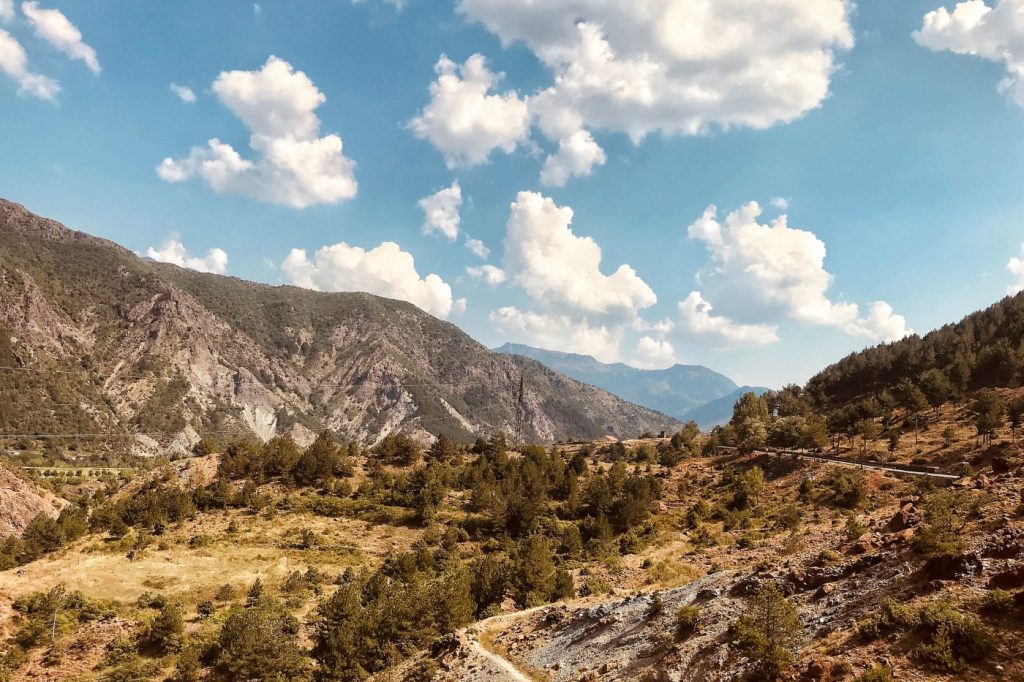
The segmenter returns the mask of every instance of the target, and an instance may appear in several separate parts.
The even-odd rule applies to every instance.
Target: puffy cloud
[[[486,245],[480,240],[473,238],[467,238],[465,242],[466,247],[476,256],[482,259],[488,258],[490,251]]]
[[[470,20],[479,21],[506,44],[523,42],[551,72],[553,84],[539,94],[549,128],[552,120],[563,120],[563,130],[579,128],[574,119],[586,127],[626,133],[636,142],[652,132],[698,134],[713,128],[746,127],[758,129],[794,120],[820,105],[828,93],[831,74],[835,69],[835,51],[853,47],[853,39],[848,16],[850,5],[842,0],[725,0],[707,3],[690,0],[547,0],[538,3],[515,0],[460,0],[458,10]]]
[[[779,341],[777,325],[761,324],[742,324],[722,316],[711,315],[712,305],[704,300],[700,292],[694,291],[678,305],[683,332],[695,339],[726,346],[762,345]]]
[[[649,336],[643,336],[638,341],[634,358],[628,362],[634,366],[646,369],[659,369],[674,365],[677,361],[674,348],[670,342],[663,340],[656,340]]]
[[[204,257],[191,257],[182,242],[176,237],[171,237],[158,249],[149,246],[146,252],[147,257],[157,261],[171,263],[178,266],[202,272],[221,274],[226,272],[228,264],[228,254],[220,248],[211,248]]]
[[[506,281],[507,275],[505,271],[495,266],[486,264],[478,267],[467,266],[466,271],[469,276],[473,278],[482,280],[488,284],[494,286],[498,285]]]
[[[629,265],[622,265],[611,275],[602,274],[600,267],[602,256],[601,249],[592,238],[576,235],[570,227],[573,217],[572,208],[557,206],[554,201],[537,193],[519,192],[511,207],[505,242],[505,267],[510,276],[537,302],[581,314],[595,314],[623,319],[634,317],[638,310],[649,307],[657,301],[655,293]]]
[[[918,44],[935,51],[948,51],[958,54],[975,56],[1004,65],[1006,76],[999,84],[999,90],[1011,96],[1019,106],[1024,107],[1024,0],[999,0],[991,7],[981,0],[970,0],[956,4],[952,13],[943,7],[928,13],[924,16],[921,28],[912,35]]]
[[[789,208],[789,199],[782,197],[775,197],[770,200],[770,205],[775,208],[781,211],[787,211]]]
[[[27,94],[45,100],[51,100],[55,99],[60,90],[60,85],[56,80],[30,71],[26,52],[20,43],[6,31],[0,29],[0,69],[15,81],[19,87],[19,94]]]
[[[462,196],[460,184],[456,180],[452,185],[420,200],[419,205],[424,213],[423,229],[426,234],[437,232],[441,234],[451,241],[457,240],[460,223],[460,209],[462,202]]]
[[[292,284],[316,290],[329,291],[362,291],[390,298],[405,300],[438,317],[447,317],[453,310],[452,288],[434,273],[421,278],[416,269],[413,256],[394,242],[384,242],[369,251],[343,243],[321,247],[311,259],[304,249],[292,249],[281,266]]]
[[[709,206],[701,217],[687,228],[689,236],[703,242],[712,256],[713,268],[703,279],[705,287],[713,293],[712,297],[728,316],[757,321],[775,320],[782,316],[811,324],[836,326],[851,334],[886,341],[894,340],[910,333],[902,316],[892,315],[892,309],[882,301],[873,304],[867,318],[860,318],[858,304],[832,301],[826,293],[834,277],[824,269],[826,246],[813,232],[790,227],[785,213],[766,224],[757,223],[763,209],[755,202],[750,202],[727,215],[723,223],[719,221],[716,206]]]
[[[250,146],[256,154],[255,160],[245,159],[230,145],[213,137],[205,147],[194,147],[186,158],[179,159],[167,158],[155,169],[160,177],[167,182],[179,182],[198,177],[216,191],[234,193],[295,208],[304,208],[312,205],[337,203],[354,197],[357,192],[353,161],[344,156],[341,138],[336,133],[320,137],[320,121],[314,112],[326,99],[307,76],[279,58],[271,56],[260,70],[222,72],[213,83],[213,92],[251,131]]]
[[[905,317],[894,313],[893,308],[887,303],[883,301],[870,303],[868,316],[857,319],[844,327],[844,331],[850,335],[867,337],[873,340],[888,341],[898,340],[914,332],[907,326]]]
[[[590,133],[585,130],[579,130],[559,142],[557,151],[546,159],[541,172],[540,179],[542,183],[549,186],[563,187],[571,177],[590,175],[594,167],[602,165],[606,162],[605,152],[596,142]]]
[[[503,307],[491,312],[489,318],[496,329],[512,341],[524,343],[547,349],[586,354],[606,362],[617,361],[622,329],[603,325],[593,325],[586,320],[576,320],[566,315],[546,314],[520,310],[514,307]]]
[[[482,55],[474,54],[460,66],[443,55],[436,65],[437,80],[430,86],[431,99],[418,116],[409,121],[409,128],[417,137],[427,140],[443,153],[449,167],[478,165],[485,162],[495,148],[509,153],[527,139],[529,131],[529,113],[527,103],[514,92],[499,94],[488,94],[502,76],[489,71]]]
[[[196,96],[194,92],[190,87],[179,85],[171,82],[170,87],[171,92],[177,96],[182,101],[186,103],[194,103],[196,100]]]
[[[1011,257],[1008,262],[1006,267],[1009,272],[1014,276],[1016,281],[1007,287],[1007,295],[1014,295],[1024,290],[1024,244],[1022,244],[1020,257]]]
[[[99,74],[102,70],[94,49],[83,41],[81,33],[67,18],[63,13],[55,9],[40,9],[37,2],[31,1],[22,3],[22,10],[26,17],[33,26],[37,35],[52,46],[72,59],[82,61],[95,74]]]
[[[0,22],[6,23],[12,21],[15,15],[15,11],[14,0],[0,0]]]

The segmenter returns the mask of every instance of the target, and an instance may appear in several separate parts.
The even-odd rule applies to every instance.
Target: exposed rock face
[[[23,479],[4,467],[0,467],[0,538],[18,534],[39,514],[56,517],[67,502]]]
[[[623,436],[675,428],[674,420],[573,380],[525,358],[492,353],[455,327],[403,302],[362,294],[328,294],[287,287],[271,287],[146,261],[116,245],[67,228],[0,199],[0,366],[26,368],[29,372],[0,371],[0,388],[18,398],[0,414],[0,433],[120,432],[143,435],[129,440],[140,453],[184,449],[205,434],[251,433],[265,439],[283,433],[308,443],[319,430],[328,429],[370,444],[391,433],[448,434],[466,438],[502,430],[513,434],[520,420],[524,437],[537,442],[612,434]]]

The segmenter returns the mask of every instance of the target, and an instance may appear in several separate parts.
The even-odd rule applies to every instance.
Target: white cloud
[[[472,238],[467,238],[465,242],[466,246],[473,254],[482,259],[487,259],[490,253],[490,251],[486,245],[480,240]]]
[[[189,103],[194,103],[196,100],[196,96],[194,92],[190,87],[179,85],[175,83],[171,83],[169,87],[172,93],[176,95],[182,102]]]
[[[713,128],[746,127],[758,129],[794,120],[820,105],[828,93],[831,74],[836,68],[834,51],[851,48],[854,42],[849,23],[849,4],[841,0],[730,0],[696,2],[689,0],[546,0],[542,3],[513,0],[460,0],[457,10],[499,36],[504,44],[523,42],[551,72],[553,84],[541,93],[548,118],[578,119],[588,128],[627,133],[636,142],[652,132],[698,134]]]
[[[314,112],[326,99],[307,76],[279,58],[271,56],[260,70],[222,72],[213,83],[213,92],[251,131],[250,146],[256,154],[255,160],[244,159],[232,146],[215,138],[209,140],[206,147],[194,147],[187,157],[180,159],[166,158],[155,170],[166,182],[179,182],[199,177],[217,192],[234,193],[264,201],[299,208],[320,204],[337,203],[354,197],[357,192],[353,161],[344,156],[341,138],[336,133],[320,137],[320,121]]]
[[[643,336],[638,341],[634,358],[629,361],[631,365],[645,369],[660,369],[672,366],[677,363],[674,348],[670,342],[663,340],[656,340],[649,336]]]
[[[834,277],[824,269],[826,246],[813,232],[789,227],[787,215],[781,215],[767,224],[757,223],[763,209],[755,202],[750,202],[727,215],[723,223],[719,221],[716,207],[709,205],[702,217],[688,227],[689,236],[703,242],[711,254],[713,267],[701,277],[706,292],[727,317],[748,321],[772,321],[784,317],[811,324],[837,326],[852,335],[865,336],[882,341],[891,341],[911,333],[902,316],[892,315],[891,309],[883,301],[873,304],[868,318],[860,318],[858,304],[833,301],[826,295]]]
[[[469,276],[475,279],[479,279],[492,286],[498,285],[506,281],[507,275],[505,271],[495,266],[488,264],[477,267],[471,266],[466,266],[466,271]]]
[[[462,202],[462,196],[460,184],[456,180],[452,185],[420,200],[418,204],[424,213],[423,229],[425,234],[437,232],[453,242],[458,237],[460,222],[460,209]]]
[[[211,248],[204,257],[194,257],[190,256],[182,242],[176,237],[171,237],[158,249],[149,246],[146,252],[147,257],[157,261],[170,263],[197,271],[221,274],[226,272],[228,264],[228,254],[220,248]]]
[[[409,122],[409,127],[417,137],[427,140],[443,153],[449,167],[470,166],[485,163],[493,150],[498,149],[509,153],[527,139],[529,130],[529,115],[527,103],[514,92],[499,94],[488,94],[503,75],[492,73],[487,67],[483,56],[475,53],[460,66],[443,55],[434,67],[439,77],[430,87],[431,100],[418,115]]]
[[[82,61],[95,74],[99,74],[102,70],[94,49],[83,41],[80,31],[57,9],[40,9],[37,2],[31,1],[22,3],[22,10],[26,17],[33,26],[37,35],[52,46],[72,59]]]
[[[1015,282],[1007,287],[1007,295],[1014,295],[1024,290],[1024,244],[1021,245],[1021,257],[1011,257],[1008,262],[1006,268],[1015,278]]]
[[[0,69],[19,84],[19,94],[27,94],[45,100],[54,100],[61,89],[57,80],[29,71],[27,54],[19,42],[4,30],[0,29]]]
[[[692,338],[723,346],[762,345],[779,341],[777,325],[761,324],[740,324],[726,317],[711,315],[712,307],[699,292],[694,291],[678,305],[683,331]]]
[[[304,249],[292,249],[281,266],[292,284],[320,291],[362,291],[390,298],[405,300],[436,316],[445,318],[453,311],[452,288],[434,273],[421,278],[416,269],[413,256],[394,242],[384,242],[369,251],[343,243],[323,247],[317,250],[311,260]]]
[[[586,354],[605,362],[617,362],[622,329],[601,325],[593,325],[586,320],[575,320],[565,315],[542,314],[528,311],[521,311],[514,307],[503,307],[491,312],[489,318],[496,329],[511,341],[523,343],[547,349]]]
[[[775,208],[781,211],[787,211],[789,208],[789,200],[784,197],[775,197],[770,200],[770,205]]]
[[[559,142],[557,151],[546,159],[541,172],[540,179],[543,184],[550,186],[561,187],[565,185],[570,178],[590,175],[594,167],[602,165],[606,162],[605,152],[596,142],[590,132],[581,129]]]
[[[924,15],[921,29],[912,34],[918,44],[935,51],[948,51],[958,54],[975,56],[1004,65],[1006,76],[999,84],[999,91],[1008,94],[1019,105],[1024,107],[1024,0],[999,0],[991,7],[981,0],[970,0],[957,4],[951,13],[944,6]]]
[[[853,321],[844,328],[845,333],[855,336],[861,336],[880,341],[891,341],[900,339],[914,332],[908,327],[904,316],[895,314],[893,308],[887,303],[883,301],[870,303],[868,316]]]
[[[538,303],[583,314],[594,314],[624,319],[634,317],[638,310],[649,307],[657,301],[655,293],[629,265],[622,265],[611,275],[602,274],[600,267],[602,256],[601,249],[592,238],[576,235],[570,227],[573,217],[572,208],[557,206],[553,200],[533,192],[520,192],[511,207],[505,243],[505,268],[511,278],[518,284]]]
[[[15,11],[14,0],[0,0],[0,22],[6,23],[12,21],[15,16]]]

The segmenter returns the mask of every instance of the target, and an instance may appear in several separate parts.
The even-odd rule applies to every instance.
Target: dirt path
[[[531,678],[523,673],[511,662],[497,653],[490,650],[478,640],[479,635],[492,630],[499,630],[506,627],[516,620],[551,606],[548,604],[511,613],[494,616],[478,622],[463,631],[472,651],[486,661],[495,669],[505,676],[504,678],[512,682],[534,682]]]

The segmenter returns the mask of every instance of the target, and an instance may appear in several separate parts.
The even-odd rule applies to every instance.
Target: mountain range
[[[612,434],[622,436],[677,427],[677,420],[568,377],[529,358],[491,352],[450,323],[435,318],[409,303],[358,293],[323,293],[287,286],[269,286],[141,259],[129,250],[36,215],[17,204],[0,199],[0,393],[11,398],[0,403],[0,434],[102,434],[106,438],[122,437],[137,450],[185,449],[204,435],[254,434],[265,439],[284,432],[305,443],[323,428],[369,444],[391,433],[438,434],[469,438],[500,430],[539,442]]]
[[[512,354],[534,359],[577,380],[602,388],[629,401],[648,407],[683,421],[694,420],[704,429],[726,422],[731,417],[733,404],[746,391],[762,393],[767,389],[759,387],[740,387],[731,379],[704,366],[676,364],[668,368],[652,370],[635,368],[622,363],[603,363],[588,355],[547,350],[521,344],[507,343],[494,350],[500,353]]]

